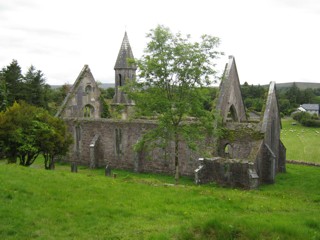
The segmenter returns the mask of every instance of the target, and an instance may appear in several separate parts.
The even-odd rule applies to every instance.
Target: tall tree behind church
[[[22,96],[21,97],[22,84],[23,86],[21,68],[18,63],[17,60],[12,60],[12,62],[7,66],[2,68],[1,72],[0,73],[2,81],[2,88],[5,92],[6,96],[7,105],[11,106],[14,102],[15,101],[20,100]],[[4,98],[0,100],[4,101]],[[3,105],[3,102],[0,104]]]
[[[8,66],[2,68],[0,72],[0,111],[4,110],[9,107],[13,105],[14,102],[18,102],[22,100],[30,104],[38,107],[42,107],[48,110],[48,105],[51,89],[49,85],[45,84],[45,79],[44,75],[41,70],[38,70],[32,65],[29,67],[25,75],[22,74],[21,68],[18,63],[17,60],[13,60]]]
[[[31,65],[28,70],[24,77],[24,81],[23,96],[28,103],[35,106],[42,107],[46,109],[48,108],[46,98],[46,87],[44,75],[41,71],[42,70],[36,70],[36,68],[32,65]]]

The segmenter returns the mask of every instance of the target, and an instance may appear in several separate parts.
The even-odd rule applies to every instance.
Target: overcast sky
[[[22,68],[24,73],[31,64],[44,73],[49,84],[61,84],[68,83],[73,84],[84,64],[88,64],[96,80],[106,83],[114,83],[114,66],[125,31],[127,31],[130,43],[135,57],[140,58],[147,43],[145,36],[148,31],[160,24],[167,26],[174,32],[180,31],[198,38],[202,34],[208,34],[219,37],[221,41],[220,50],[226,53],[219,61],[218,70],[222,73],[228,55],[235,56],[241,84],[246,81],[250,84],[266,84],[271,81],[282,82],[320,82],[319,64],[320,46],[320,0],[182,0],[159,0],[155,1],[147,0],[87,0],[0,0],[0,68],[10,64],[12,59],[16,59]]]

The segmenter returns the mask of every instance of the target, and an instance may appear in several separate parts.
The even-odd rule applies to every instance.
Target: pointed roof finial
[[[128,64],[128,59],[134,59],[134,57],[132,51],[127,34],[126,30],[125,33],[120,50],[119,51],[118,55],[114,69],[126,69],[124,68],[136,69],[136,66],[132,64]]]

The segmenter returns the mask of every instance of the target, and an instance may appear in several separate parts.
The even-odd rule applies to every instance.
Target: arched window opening
[[[85,106],[83,110],[84,114],[84,117],[88,117],[89,119],[89,117],[93,117],[94,111],[94,107],[91,105],[89,104]]]
[[[87,85],[85,89],[85,92],[88,94],[92,92],[92,87],[89,85]]]
[[[115,148],[116,154],[118,157],[122,155],[122,130],[118,128],[116,128],[115,131]]]
[[[227,143],[224,148],[224,153],[226,158],[232,158],[232,146],[228,143]]]
[[[123,81],[122,76],[123,75],[119,74],[119,85],[120,87],[123,86]]]
[[[231,105],[227,116],[227,119],[233,121],[233,122],[237,122],[238,120],[238,118],[236,110],[234,106],[235,105]]]

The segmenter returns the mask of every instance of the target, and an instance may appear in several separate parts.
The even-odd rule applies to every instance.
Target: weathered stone
[[[280,139],[281,124],[274,81],[270,85],[265,110],[262,114],[262,121],[248,121],[240,90],[240,84],[234,57],[231,56],[223,77],[217,102],[217,109],[222,117],[225,131],[223,137],[206,139],[198,142],[199,152],[192,152],[182,140],[179,147],[179,155],[180,161],[179,165],[180,175],[195,176],[195,183],[200,184],[215,182],[223,186],[238,187],[248,189],[256,188],[260,183],[274,183],[276,172],[285,172],[286,156],[286,150]],[[126,120],[133,110],[134,104],[120,88],[135,77],[136,66],[128,63],[126,58],[133,58],[131,47],[128,40],[127,34],[125,34],[115,66],[115,95],[113,101],[113,108],[122,107],[122,120],[100,118],[100,106],[98,102],[99,94],[96,84],[88,66],[84,67],[58,113],[57,116],[63,117],[74,137],[74,144],[70,148],[69,154],[66,159],[71,163],[71,171],[77,172],[77,163],[90,166],[90,168],[106,166],[105,175],[111,175],[111,168],[131,170],[138,172],[146,172],[171,174],[175,171],[174,160],[174,151],[173,144],[169,144],[165,149],[160,147],[149,150],[143,149],[139,152],[134,152],[133,147],[146,131],[155,127],[157,122],[153,120]],[[201,158],[200,151],[207,150],[213,153],[214,159]],[[90,104],[94,108],[94,112],[83,112],[84,107]],[[113,174],[114,179],[117,174]]]
[[[222,117],[224,122],[225,122],[229,119],[233,121],[238,122],[247,121],[246,116],[245,109],[241,94],[239,78],[236,65],[235,60],[233,56],[229,56],[229,62],[226,66],[226,68],[221,81],[219,95],[217,103],[217,109],[220,113]]]
[[[105,176],[111,176],[111,168],[108,164],[105,168]]]
[[[77,164],[75,162],[71,162],[71,172],[75,172],[76,174],[77,170]]]
[[[121,110],[119,113],[121,114],[121,119],[126,120],[132,114],[133,110],[134,102],[130,99],[126,93],[121,90],[121,87],[125,86],[128,82],[134,79],[136,75],[136,69],[137,69],[136,65],[128,62],[129,60],[134,58],[130,44],[128,38],[127,33],[125,33],[118,55],[114,68],[115,72],[115,93],[111,107],[112,106],[113,111],[116,111],[120,106]]]
[[[100,135],[98,134],[96,134],[92,140],[90,144],[90,168],[92,169],[96,167],[96,161],[98,160],[96,160],[98,153],[98,149],[99,139]]]
[[[58,111],[56,117],[68,117],[83,118],[81,117],[90,118],[101,118],[101,105],[99,97],[100,97],[100,91],[88,65],[85,65],[81,71],[79,75],[66,97]]]

